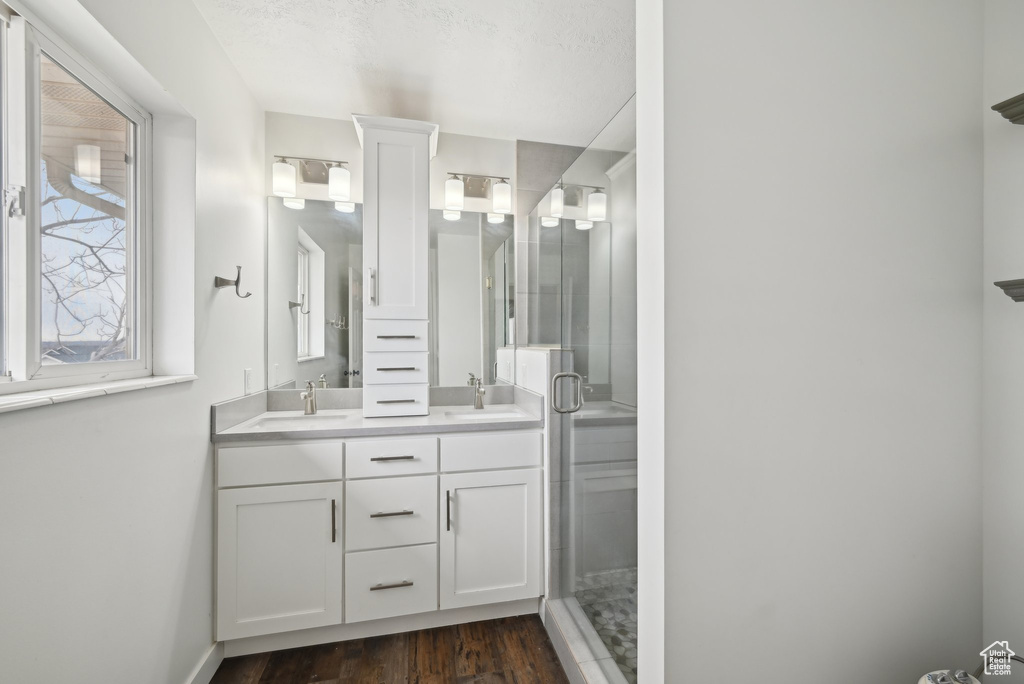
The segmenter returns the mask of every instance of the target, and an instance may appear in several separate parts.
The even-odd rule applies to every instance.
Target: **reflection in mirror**
[[[508,379],[508,375],[497,370],[500,356],[511,355],[510,320],[514,313],[514,304],[508,276],[512,262],[511,250],[513,227],[511,214],[498,224],[489,222],[486,214],[462,211],[456,220],[446,220],[440,210],[431,210],[429,218],[430,304],[430,385],[435,386],[451,386],[468,384],[471,375],[489,384]]]
[[[362,205],[356,204],[353,213],[339,212],[334,202],[306,199],[291,208],[279,197],[268,198],[267,279],[267,374],[270,388],[299,388],[323,376],[330,388],[362,388]],[[463,211],[457,221],[444,220],[441,210],[429,211],[430,338],[429,342],[430,384],[434,386],[466,386],[470,373],[488,383],[511,382],[513,368],[514,290],[513,217],[507,216],[502,223],[489,223],[486,214]]]
[[[352,213],[338,212],[334,202],[306,200],[296,209],[285,206],[281,198],[273,197],[268,199],[267,300],[267,371],[270,387],[299,387],[309,380],[317,381],[322,375],[331,388],[361,387],[362,327],[362,206],[357,204]]]

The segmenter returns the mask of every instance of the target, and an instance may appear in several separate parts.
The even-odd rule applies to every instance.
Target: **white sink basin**
[[[472,410],[446,411],[445,414],[446,417],[459,420],[491,420],[521,418],[527,418],[526,414],[516,411],[489,411],[485,409],[481,410],[470,409]]]
[[[333,427],[341,428],[346,426],[347,415],[327,415],[315,414],[307,415],[266,416],[253,423],[250,427],[255,430],[265,430],[270,431],[312,429],[329,429]]]

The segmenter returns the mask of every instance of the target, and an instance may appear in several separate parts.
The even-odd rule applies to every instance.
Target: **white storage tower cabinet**
[[[363,412],[366,417],[427,415],[429,411],[428,346],[428,256],[429,164],[436,152],[438,125],[429,123],[395,118],[354,115],[353,119],[364,157],[363,234],[364,291],[364,360]]]

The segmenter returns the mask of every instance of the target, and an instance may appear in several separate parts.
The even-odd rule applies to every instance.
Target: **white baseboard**
[[[471,622],[530,614],[539,614],[541,599],[533,598],[494,604],[445,610],[357,623],[336,625],[263,636],[251,637],[222,642],[224,648],[222,658],[363,638],[385,635]]]
[[[220,665],[224,659],[224,648],[222,643],[214,643],[197,664],[191,675],[186,680],[185,684],[209,684]]]

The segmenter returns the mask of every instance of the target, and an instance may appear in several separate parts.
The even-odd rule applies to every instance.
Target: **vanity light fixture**
[[[291,209],[295,209],[300,210],[304,208],[305,199],[301,198],[297,198],[291,197],[289,198],[284,198],[283,201],[284,206]]]
[[[90,183],[97,184],[101,183],[101,147],[89,144],[79,144],[75,146],[74,155],[75,174],[80,178]]]
[[[587,220],[575,220],[575,228],[578,230],[590,230],[593,226],[593,221]]]
[[[450,211],[458,212],[464,209],[464,181],[455,174],[450,174],[450,178],[445,181],[444,192],[444,209]]]
[[[557,227],[560,223],[560,219],[556,217],[541,217],[541,225],[548,228]]]
[[[297,173],[296,168],[288,162],[281,156],[278,161],[273,164],[272,171],[272,190],[274,195],[291,198],[296,196]]]
[[[552,189],[550,203],[550,213],[551,217],[558,218],[562,217],[564,210],[564,189],[560,179],[559,185]]]
[[[328,173],[328,197],[339,202],[348,202],[350,199],[351,183],[351,175],[349,170],[344,165],[347,162],[342,162],[330,167]]]
[[[334,206],[337,211],[344,213],[353,213],[355,210],[355,203],[348,201],[336,201]]]
[[[460,220],[461,216],[461,212],[456,210],[445,209],[443,212],[443,219],[450,221],[455,221]]]
[[[597,221],[605,221],[607,209],[607,196],[602,188],[599,188],[590,193],[587,200],[587,219],[592,222]]]
[[[487,215],[487,219],[488,223],[496,224],[505,222],[505,214],[499,213],[490,213],[490,211]]]
[[[496,214],[508,214],[512,213],[512,198],[511,187],[505,178],[499,178],[497,182],[492,187],[492,212]]]

